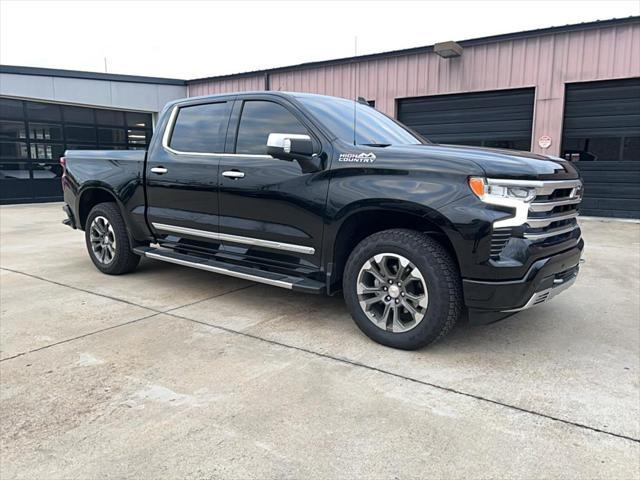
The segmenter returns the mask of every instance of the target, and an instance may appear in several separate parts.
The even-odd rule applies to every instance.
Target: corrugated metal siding
[[[264,74],[259,74],[255,76],[234,78],[225,79],[212,82],[190,82],[188,85],[188,97],[243,91],[257,91],[265,89],[265,78]]]
[[[588,160],[589,156],[583,156],[582,160],[574,163],[579,169],[585,182],[584,199],[581,206],[581,212],[586,215],[640,218],[640,159],[637,148],[625,148],[624,136],[628,139],[640,137],[640,79],[630,79],[599,82],[584,82],[568,85],[566,95],[564,129],[563,134],[566,150],[572,150],[577,147],[587,150],[587,138],[590,144],[589,153],[595,156],[594,160]],[[603,149],[592,143],[599,140],[609,142],[611,148]]]
[[[316,67],[270,74],[270,89],[275,90],[301,91],[353,98],[355,94],[376,102],[376,108],[395,117],[396,99],[408,97],[528,87],[536,87],[535,115],[532,138],[533,150],[557,155],[560,150],[565,83],[640,76],[640,23],[636,23],[574,32],[559,33],[465,47],[461,57],[447,60],[430,52],[363,61],[357,63]],[[196,81],[189,84],[189,96],[248,90],[261,90],[265,89],[264,72],[254,76]],[[544,151],[537,146],[537,138],[548,134],[552,139],[552,146]]]
[[[529,150],[532,130],[533,108],[535,93],[533,88],[452,94],[410,98],[398,100],[397,116],[399,120],[416,131],[439,143],[480,145],[491,146]],[[509,145],[500,144],[509,141]]]
[[[640,136],[640,79],[597,82],[584,82],[568,85],[566,97],[564,131],[564,136],[570,138],[599,137]]]

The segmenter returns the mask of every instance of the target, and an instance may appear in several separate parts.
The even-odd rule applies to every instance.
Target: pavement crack
[[[119,324],[107,327],[56,342],[0,359],[0,362],[3,362],[59,345],[67,343],[93,335],[114,329],[130,325],[139,321],[154,317],[158,315],[165,314],[171,315],[171,312],[203,302],[221,297],[225,295],[256,286],[257,284],[253,283],[220,293],[182,305],[165,310],[160,310],[138,304],[121,298],[99,293],[71,285],[65,284],[60,282],[36,275],[0,266],[0,270],[2,270],[32,278],[59,286],[68,288],[85,293],[130,305],[153,312],[151,314]]]
[[[65,284],[60,282],[36,275],[5,267],[0,267],[0,270],[2,270],[21,275],[71,289],[93,295],[134,306],[140,308],[146,309],[158,313],[163,313],[163,311],[137,304],[128,300],[96,292],[76,286]]]
[[[254,283],[240,287],[227,291],[202,299],[194,301],[190,303],[171,308],[162,312],[163,313],[167,314],[170,312],[195,305],[204,302],[224,296],[233,293],[250,288],[257,286],[259,284]]]
[[[411,377],[343,357],[336,356],[293,345],[288,344],[240,331],[171,313],[167,313],[171,316],[227,332],[281,347],[302,352],[322,358],[375,372],[436,389],[445,392],[492,404],[515,411],[528,414],[570,426],[606,435],[640,444],[640,439],[626,435],[610,431],[540,412],[468,392]]]
[[[49,344],[41,347],[16,354],[12,356],[0,359],[0,362],[4,362],[10,360],[32,353],[70,342],[100,333],[136,323],[137,322],[162,314],[162,312],[154,313],[135,319],[116,325],[114,325],[73,337]]]

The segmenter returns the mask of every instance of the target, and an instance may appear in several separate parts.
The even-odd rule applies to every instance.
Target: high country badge
[[[363,152],[358,154],[352,153],[344,153],[340,154],[338,162],[368,163],[373,163],[376,159],[375,153],[365,153]]]

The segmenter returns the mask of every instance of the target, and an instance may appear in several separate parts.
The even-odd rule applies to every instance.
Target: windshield
[[[345,99],[316,96],[298,96],[298,100],[322,123],[341,140],[353,144],[354,140],[354,102],[356,109],[356,128],[355,143],[359,145],[379,146],[417,144],[425,143],[423,139],[412,133],[385,115],[371,107]]]

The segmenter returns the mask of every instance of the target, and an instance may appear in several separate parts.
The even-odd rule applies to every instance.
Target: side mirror
[[[290,161],[294,160],[307,159],[313,155],[313,143],[310,136],[301,134],[272,133],[268,135],[267,146],[267,153],[275,158]]]

